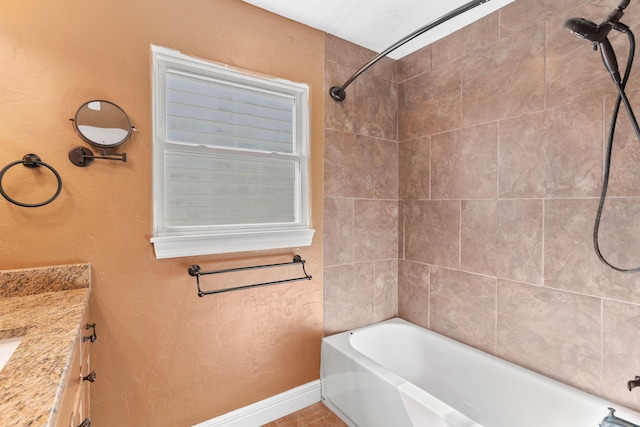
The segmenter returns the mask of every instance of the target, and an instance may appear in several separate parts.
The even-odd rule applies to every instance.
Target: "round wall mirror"
[[[117,147],[127,141],[131,136],[134,129],[131,124],[128,115],[118,106],[108,101],[100,100],[93,100],[85,103],[78,109],[75,116],[72,120],[77,133],[83,140],[96,147],[103,148]]]

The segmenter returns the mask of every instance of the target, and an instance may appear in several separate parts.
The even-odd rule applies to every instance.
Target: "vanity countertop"
[[[32,269],[0,271],[0,339],[22,336],[22,341],[0,373],[0,426],[54,426],[68,375],[83,316],[87,307],[90,293],[90,264],[75,264],[67,266],[43,267]]]

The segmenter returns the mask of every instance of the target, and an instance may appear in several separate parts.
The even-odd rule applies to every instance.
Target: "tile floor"
[[[263,427],[349,427],[343,422],[321,402],[319,402],[308,407],[264,425]]]

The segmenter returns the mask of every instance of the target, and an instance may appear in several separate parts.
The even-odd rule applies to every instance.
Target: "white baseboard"
[[[247,406],[193,426],[194,427],[258,427],[290,414],[320,401],[321,399],[321,384],[319,379]]]

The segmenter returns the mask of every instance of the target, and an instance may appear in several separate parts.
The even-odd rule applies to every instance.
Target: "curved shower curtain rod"
[[[333,86],[329,92],[332,98],[337,101],[343,101],[346,97],[345,89],[358,77],[369,68],[381,59],[396,49],[431,29],[453,18],[482,4],[486,3],[491,0],[474,0],[446,14],[424,26],[413,32],[386,49],[380,53],[356,72],[341,86]]]

